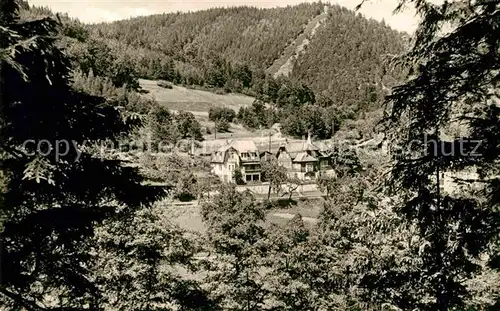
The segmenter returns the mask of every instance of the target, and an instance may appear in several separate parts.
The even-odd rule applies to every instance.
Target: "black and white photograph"
[[[250,0],[246,1],[192,0],[0,0],[0,311],[500,311],[500,0]]]

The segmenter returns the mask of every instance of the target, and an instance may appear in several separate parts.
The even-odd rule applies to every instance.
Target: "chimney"
[[[309,130],[308,134],[307,143],[308,145],[312,144],[311,139],[311,133]]]

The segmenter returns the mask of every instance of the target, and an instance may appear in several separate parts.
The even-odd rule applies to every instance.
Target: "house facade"
[[[314,180],[321,174],[332,174],[334,173],[329,154],[314,144],[312,142],[309,136],[306,142],[300,142],[286,143],[279,147],[276,156],[278,160],[278,163],[287,169],[290,177],[295,177],[302,180]]]
[[[211,160],[212,172],[216,175],[220,177],[223,182],[230,182],[234,181],[234,174],[238,168],[241,172],[243,181],[248,183],[251,182],[259,182],[261,179],[261,164],[259,152],[253,140],[241,140],[239,141],[232,141],[221,147],[219,149],[212,153]]]
[[[262,173],[262,167],[261,163],[272,159],[276,159],[280,165],[286,168],[290,177],[295,177],[302,180],[313,180],[317,178],[322,174],[334,174],[330,156],[326,149],[312,143],[310,136],[306,142],[286,142],[280,145],[277,150],[269,151],[259,151],[253,140],[240,140],[229,142],[212,153],[211,160],[212,172],[219,177],[224,182],[234,182],[234,174],[237,169],[241,171],[243,181],[247,183],[256,182],[261,182]]]

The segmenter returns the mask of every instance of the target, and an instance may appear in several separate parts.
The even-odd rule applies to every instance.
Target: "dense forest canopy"
[[[283,51],[305,28],[307,22],[324,11],[325,4],[317,2],[282,8],[262,9],[250,7],[222,8],[190,13],[173,13],[141,17],[110,23],[103,23],[89,26],[90,32],[98,38],[117,41],[122,44],[158,53],[179,63],[176,67],[184,69],[185,66],[191,70],[208,68],[220,61],[236,64],[247,64],[255,73],[265,70],[271,66],[274,60],[280,58]],[[352,11],[337,5],[329,6],[327,21],[317,29],[315,35],[309,38],[310,42],[306,52],[297,61],[291,76],[305,82],[317,92],[324,91],[337,102],[365,100],[364,95],[372,85],[379,93],[385,85],[389,87],[401,76],[397,73],[389,71],[383,60],[402,51],[404,46],[404,34],[390,28],[383,23],[367,19]]]
[[[402,71],[391,69],[388,62],[392,56],[404,50],[404,34],[391,29],[384,24],[366,18],[340,6],[326,6],[320,2],[280,8],[262,9],[251,7],[219,8],[187,13],[172,13],[140,17],[109,23],[85,25],[64,15],[60,17],[64,20],[60,45],[66,49],[76,67],[82,74],[106,78],[114,87],[139,90],[138,78],[167,80],[180,85],[195,85],[218,91],[243,93],[254,96],[262,102],[273,104],[274,108],[256,112],[250,110],[240,114],[238,121],[248,128],[268,127],[277,122],[286,123],[285,133],[298,138],[311,132],[321,138],[328,138],[345,124],[354,137],[371,136],[373,126],[381,116],[382,100],[389,88],[402,79]],[[288,58],[285,49],[304,33],[307,25],[319,14],[327,18],[307,35],[308,45],[293,63],[293,69],[289,77],[282,76],[274,77],[270,69],[276,60]],[[54,15],[48,8],[25,7],[21,16],[26,19]],[[314,109],[302,108],[310,122],[304,122],[289,117],[294,110],[310,104]],[[268,115],[264,119],[259,113]]]
[[[271,64],[274,59],[278,57],[290,39],[295,37],[302,29],[303,24],[316,15],[323,9],[321,4],[315,3],[277,9],[260,9],[253,7],[237,7],[225,9],[211,9],[197,12],[185,13],[173,13],[141,17],[109,23],[98,24],[91,27],[99,37],[118,40],[135,47],[140,47],[160,52],[165,55],[189,62],[211,58],[215,55],[221,56],[225,59],[234,62],[246,62],[254,67],[263,69]]]

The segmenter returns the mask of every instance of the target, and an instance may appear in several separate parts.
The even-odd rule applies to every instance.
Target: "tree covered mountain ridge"
[[[174,60],[179,71],[191,71],[192,81],[222,60],[228,62],[248,65],[252,71],[259,73],[268,69],[275,61],[288,56],[285,51],[306,29],[308,23],[328,8],[327,20],[308,38],[309,44],[305,47],[306,51],[295,62],[291,77],[301,80],[318,92],[324,91],[336,101],[345,101],[359,97],[360,89],[369,84],[390,85],[399,77],[397,73],[389,72],[384,63],[384,58],[401,53],[404,48],[405,34],[392,29],[383,22],[368,19],[344,7],[317,2],[279,8],[265,9],[250,7],[216,8],[202,11],[185,13],[168,13],[134,18],[108,23],[104,23],[88,26],[93,35],[121,48],[140,48],[140,54],[155,53]]]
[[[389,88],[402,80],[403,73],[388,66],[390,58],[404,51],[406,34],[394,30],[383,23],[370,19],[338,5],[327,5],[317,2],[279,8],[263,9],[248,7],[216,8],[202,11],[185,13],[168,13],[132,18],[115,22],[84,25],[75,20],[66,19],[62,42],[80,70],[85,74],[108,77],[117,88],[125,84],[132,88],[138,87],[137,78],[168,80],[176,84],[189,86],[194,85],[225,92],[236,92],[254,96],[264,102],[274,104],[280,111],[262,123],[285,122],[293,126],[285,131],[292,136],[306,135],[309,130],[320,136],[335,132],[332,124],[347,124],[347,129],[370,136],[374,124],[380,119],[382,102]],[[297,109],[317,112],[316,116],[301,116],[300,120],[286,120]],[[53,14],[50,10],[32,7],[24,14],[37,16]],[[286,76],[275,75],[283,70],[282,64],[286,66]],[[315,120],[321,116],[329,116],[324,120]],[[308,104],[316,106],[311,109],[303,106]],[[246,125],[256,125],[249,121]],[[297,46],[302,50],[297,53]]]

